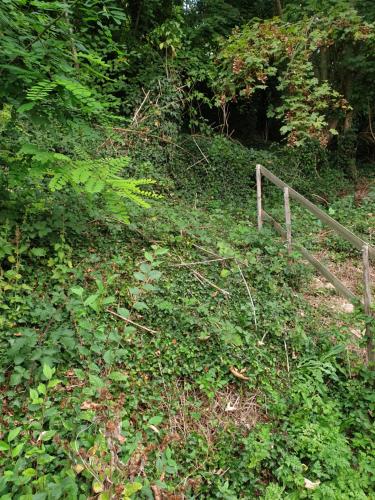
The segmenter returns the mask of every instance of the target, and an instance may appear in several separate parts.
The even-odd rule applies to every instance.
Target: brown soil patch
[[[178,434],[182,439],[187,438],[190,433],[195,432],[205,436],[208,444],[213,444],[218,431],[229,428],[234,426],[241,429],[245,432],[250,431],[256,424],[259,420],[265,420],[265,416],[261,414],[260,406],[257,402],[259,395],[258,393],[252,393],[244,388],[239,388],[234,385],[230,385],[221,391],[217,392],[214,398],[210,399],[199,391],[187,391],[180,387],[176,387],[175,394],[171,395],[165,401],[163,411],[169,415],[169,433]],[[175,409],[171,409],[168,403],[168,399],[175,401],[178,400],[178,407]]]
[[[314,254],[316,258],[320,261],[353,293],[362,300],[363,290],[363,271],[361,259],[349,258],[341,262],[336,262],[331,259],[328,250],[322,250]],[[353,309],[346,299],[337,294],[332,284],[328,282],[325,278],[319,275],[312,282],[309,289],[305,295],[306,300],[315,308],[322,307],[337,313],[350,313]],[[371,282],[375,285],[375,266],[370,267],[370,274]]]
[[[362,296],[363,290],[363,266],[360,258],[348,258],[344,261],[340,262],[336,262],[331,259],[328,250],[322,250],[314,254],[316,258],[322,262],[335,276],[340,279],[347,288],[360,297]],[[375,267],[370,265],[370,277],[373,284],[375,283]],[[326,281],[323,277],[322,280]]]
[[[365,323],[350,315],[354,310],[353,305],[337,293],[333,285],[320,275],[317,275],[309,285],[309,289],[305,292],[304,297],[311,306],[319,310],[322,324],[326,326],[334,325],[347,332],[351,340],[347,347],[350,352],[354,353],[365,362],[366,358],[366,349],[358,345],[362,342],[365,331]],[[336,262],[330,259],[328,251],[323,250],[314,254],[316,258],[320,261],[351,291],[359,298],[362,298],[363,290],[363,273],[362,264],[361,259],[349,258],[342,262]],[[371,282],[375,285],[375,270],[373,265],[370,271]]]

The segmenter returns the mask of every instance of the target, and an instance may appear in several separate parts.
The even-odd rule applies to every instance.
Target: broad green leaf
[[[128,483],[126,484],[124,489],[123,494],[126,497],[130,497],[135,493],[141,490],[142,488],[142,484],[138,482],[133,482],[135,483]]]
[[[22,476],[31,478],[37,474],[37,471],[33,468],[27,468],[22,472]]]
[[[114,381],[126,381],[128,380],[128,376],[125,374],[119,371],[115,371],[110,373],[109,378]]]
[[[220,275],[222,278],[226,278],[230,275],[230,271],[229,270],[224,268],[224,269],[221,270]]]
[[[95,375],[91,374],[90,373],[89,378],[91,386],[95,387],[96,388],[100,388],[104,387],[105,384],[103,380],[99,377]]]
[[[88,296],[84,302],[84,305],[87,306],[87,305],[91,307],[95,304],[99,297],[99,295],[97,294],[93,294],[89,296]]]
[[[13,448],[11,453],[13,458],[15,458],[19,456],[24,446],[24,443],[20,443],[14,448]]]
[[[47,430],[49,431],[44,431],[40,434],[40,438],[43,442],[51,440],[56,434],[58,432],[54,430]]]
[[[103,483],[102,483],[98,481],[94,480],[92,484],[92,489],[95,494],[100,493],[104,491],[104,487]]]
[[[43,367],[43,375],[49,380],[51,379],[55,371],[55,369],[51,368],[48,364],[44,364]]]
[[[30,398],[33,402],[34,401],[39,399],[39,395],[38,391],[34,389],[31,389],[29,390]]]
[[[154,425],[156,426],[160,424],[163,420],[163,416],[159,415],[153,417],[148,421],[148,425]]]
[[[81,286],[78,286],[70,288],[70,291],[71,293],[80,297],[82,297],[84,292],[84,288],[81,287]]]
[[[151,252],[146,251],[144,254],[145,258],[149,261],[152,262],[154,261],[154,257]]]
[[[232,344],[239,347],[243,345],[243,342],[241,337],[238,333],[226,332],[228,333],[224,333],[222,336],[223,339],[226,344]]]
[[[23,104],[17,108],[17,113],[24,113],[25,111],[29,111],[29,110],[33,109],[36,104],[36,102],[28,102]]]
[[[9,444],[3,441],[0,441],[0,452],[3,451],[8,451],[10,447]]]
[[[133,306],[137,311],[142,311],[148,309],[150,309],[149,308],[145,302],[141,301],[137,301]]]
[[[35,247],[36,248],[32,248],[30,252],[31,254],[37,257],[41,257],[45,256],[47,252],[45,248],[41,248]]]
[[[17,427],[9,431],[8,438],[7,436],[8,443],[12,441],[18,436],[22,429],[22,427]]]
[[[162,274],[160,271],[154,270],[149,273],[149,278],[153,280],[159,280]]]
[[[49,381],[47,385],[48,388],[53,388],[55,387],[62,382],[60,379],[53,379]]]
[[[130,316],[130,313],[128,309],[124,308],[118,308],[117,310],[118,314],[119,314],[124,317],[127,318]]]
[[[39,394],[41,394],[45,395],[46,393],[46,385],[42,383],[40,383],[37,388]]]
[[[108,364],[112,364],[115,358],[115,354],[114,351],[110,350],[109,350],[105,352],[103,356],[104,361]]]

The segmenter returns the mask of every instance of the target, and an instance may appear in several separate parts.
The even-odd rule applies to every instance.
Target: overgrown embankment
[[[45,218],[26,213],[22,221],[10,222],[3,230],[1,362],[4,371],[2,376],[1,469],[0,491],[4,499],[25,495],[29,498],[127,498],[134,494],[139,498],[301,498],[369,498],[373,489],[372,476],[371,375],[354,349],[350,329],[357,319],[344,313],[341,323],[323,323],[320,310],[310,306],[304,297],[312,273],[297,259],[290,261],[282,243],[269,228],[259,235],[255,227],[255,198],[252,186],[251,152],[217,138],[209,148],[192,143],[190,161],[170,195],[170,181],[162,170],[154,170],[165,182],[166,199],[142,214],[135,209],[130,226],[86,217],[85,212],[69,211],[77,197],[64,198],[64,224],[56,207]],[[237,170],[233,165],[239,153],[245,155]],[[193,163],[201,159],[199,172]]]

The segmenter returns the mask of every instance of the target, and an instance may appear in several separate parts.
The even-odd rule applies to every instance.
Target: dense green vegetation
[[[357,307],[353,313],[329,309],[330,289],[312,289],[313,271],[266,226],[260,234],[256,228],[255,164],[262,163],[367,241],[374,242],[374,118],[375,112],[374,3],[364,0],[260,1],[95,0],[79,1],[4,0],[0,6],[1,59],[0,146],[0,500],[169,498],[370,499],[374,494],[374,370],[365,360],[364,324],[374,322]],[[299,207],[292,204],[294,236],[315,253],[325,249],[334,263],[358,263],[358,254]],[[265,207],[282,221],[282,194],[265,182]]]

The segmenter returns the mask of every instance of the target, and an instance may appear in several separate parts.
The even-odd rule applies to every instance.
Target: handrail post
[[[365,244],[362,249],[363,267],[364,293],[364,310],[366,315],[371,316],[371,294],[370,275],[369,252],[369,248],[368,244]],[[375,354],[372,329],[370,324],[366,323],[367,356],[369,364],[375,362]]]
[[[286,232],[286,236],[288,252],[291,253],[292,249],[292,244],[291,223],[290,198],[289,197],[289,189],[288,187],[284,187],[284,204],[285,216]]]
[[[256,167],[256,174],[257,196],[257,217],[258,231],[261,231],[263,225],[262,204],[262,180],[261,165],[257,164]]]

